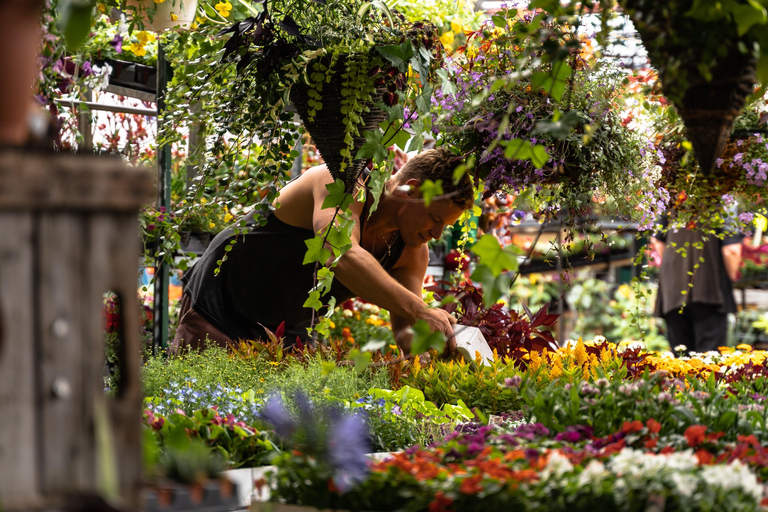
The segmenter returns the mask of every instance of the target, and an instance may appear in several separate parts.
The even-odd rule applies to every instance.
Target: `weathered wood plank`
[[[38,497],[39,488],[38,467],[38,448],[35,426],[37,422],[35,396],[35,353],[33,319],[35,312],[31,282],[33,273],[33,215],[26,213],[7,213],[0,213],[0,322],[2,329],[0,336],[0,502],[6,508],[25,508],[34,504]]]
[[[155,192],[155,188],[146,168],[127,168],[120,158],[60,154],[55,156],[5,150],[0,153],[0,210],[36,210],[71,209],[83,211],[138,211],[139,205],[149,203]]]
[[[39,336],[40,350],[38,362],[40,369],[40,388],[38,398],[42,408],[40,418],[42,456],[40,461],[43,492],[52,493],[87,489],[83,466],[90,463],[86,446],[94,442],[92,424],[87,425],[82,415],[86,405],[83,401],[83,363],[87,357],[81,320],[84,305],[83,268],[84,219],[82,215],[44,213],[40,215],[38,244],[39,262],[37,281],[39,290]]]

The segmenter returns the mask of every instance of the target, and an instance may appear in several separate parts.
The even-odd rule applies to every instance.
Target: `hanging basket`
[[[291,99],[305,127],[309,133],[334,179],[344,180],[347,192],[351,192],[358,178],[369,161],[362,159],[355,159],[356,154],[366,141],[363,132],[378,129],[380,123],[387,119],[387,113],[374,105],[387,91],[386,87],[376,88],[371,101],[366,102],[367,111],[361,114],[362,121],[357,125],[360,135],[354,137],[351,155],[352,161],[342,170],[344,159],[341,153],[346,148],[344,119],[347,115],[342,113],[342,96],[344,65],[343,57],[340,56],[331,71],[332,77],[330,81],[323,84],[321,95],[322,108],[316,111],[314,118],[310,120],[309,86],[300,82],[292,86]]]
[[[756,61],[753,56],[736,55],[728,58],[719,64],[713,71],[713,79],[708,82],[703,80],[690,86],[685,93],[682,104],[677,107],[686,127],[686,136],[691,143],[700,166],[705,175],[712,173],[717,158],[723,153],[731,133],[735,119],[744,107],[747,96],[751,93],[756,82]]]
[[[621,6],[629,13],[649,56],[652,66],[658,69],[664,95],[677,107],[686,127],[686,136],[691,142],[700,167],[705,175],[712,173],[716,160],[723,151],[732,130],[734,121],[742,109],[756,82],[756,60],[751,54],[739,51],[737,42],[743,43],[734,26],[699,20],[688,15],[689,2],[670,3],[653,0],[620,0]],[[712,62],[714,49],[717,61],[708,69],[709,79],[701,72],[700,65]]]

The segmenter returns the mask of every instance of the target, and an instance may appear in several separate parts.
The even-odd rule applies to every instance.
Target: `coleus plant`
[[[443,308],[455,316],[459,324],[478,327],[491,348],[496,351],[499,357],[508,357],[520,361],[525,353],[533,350],[540,351],[547,350],[556,352],[558,345],[552,333],[546,328],[554,325],[560,315],[547,312],[553,303],[547,303],[534,313],[524,305],[525,315],[513,310],[505,310],[503,303],[496,303],[489,307],[485,306],[482,288],[469,282],[463,282],[456,284],[442,282],[427,289],[444,304]]]

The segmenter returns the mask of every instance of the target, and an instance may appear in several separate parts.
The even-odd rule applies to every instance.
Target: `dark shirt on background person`
[[[727,344],[728,314],[737,312],[732,283],[737,279],[741,256],[740,250],[743,237],[740,233],[717,230],[715,234],[708,235],[705,242],[703,231],[680,228],[667,230],[668,219],[666,213],[662,219],[662,231],[655,234],[650,242],[662,258],[658,280],[659,285],[654,315],[665,319],[667,327],[667,338],[671,348],[684,344],[689,351],[706,352]],[[679,251],[684,248],[684,255]]]

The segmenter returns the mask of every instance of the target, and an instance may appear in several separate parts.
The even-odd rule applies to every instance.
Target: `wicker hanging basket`
[[[354,137],[351,154],[352,162],[347,162],[346,168],[342,170],[344,159],[340,151],[346,149],[344,120],[346,115],[342,113],[342,93],[344,66],[343,58],[339,58],[335,65],[331,70],[332,77],[329,83],[324,83],[321,94],[322,108],[317,111],[313,119],[310,119],[309,86],[301,82],[294,84],[291,91],[291,99],[305,127],[308,131],[334,179],[343,179],[347,193],[351,191],[368,162],[364,159],[355,159],[355,155],[365,142],[364,131],[378,129],[380,123],[387,119],[387,113],[374,105],[387,91],[386,87],[377,87],[371,100],[365,104],[369,111],[362,113],[362,121],[357,125],[360,135]]]

